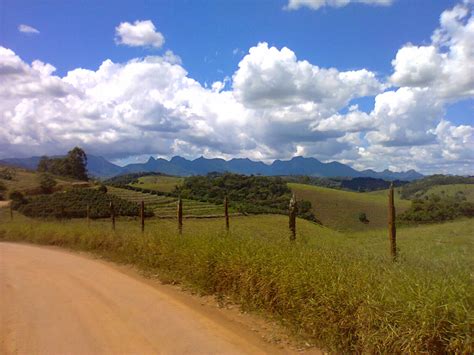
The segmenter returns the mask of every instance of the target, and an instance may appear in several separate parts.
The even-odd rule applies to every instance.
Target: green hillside
[[[308,200],[312,203],[312,208],[315,215],[325,226],[341,231],[367,231],[380,228],[385,228],[387,224],[387,190],[376,191],[365,193],[352,192],[321,187],[302,184],[290,183],[288,185],[298,198]],[[400,199],[396,192],[395,199],[397,214],[405,211],[410,205],[410,201]],[[369,223],[362,223],[359,219],[359,214],[363,212],[366,214]]]
[[[0,181],[6,188],[5,196],[8,196],[9,192],[16,190],[21,192],[26,195],[34,194],[38,194],[40,185],[39,182],[39,175],[37,172],[31,171],[25,169],[8,167],[0,165]],[[57,183],[55,190],[65,189],[71,186],[78,181],[72,179],[63,177],[53,176],[54,179]],[[12,178],[4,178],[8,176]]]
[[[149,176],[138,177],[138,182],[129,184],[132,186],[152,190],[164,192],[170,192],[174,191],[175,187],[181,185],[184,179],[179,177],[167,176],[156,176],[153,175]]]
[[[458,192],[462,192],[466,198],[466,200],[470,202],[474,202],[474,184],[455,184],[451,185],[439,185],[431,187],[424,195],[428,195],[435,194],[442,196],[442,195],[453,196]]]

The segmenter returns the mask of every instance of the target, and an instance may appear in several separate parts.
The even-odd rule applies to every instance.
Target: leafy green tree
[[[86,181],[88,180],[87,171],[87,155],[81,148],[76,147],[69,151],[66,157],[62,158],[48,158],[47,156],[43,156],[38,164],[37,171],[40,172],[50,173],[55,175],[64,176]]]
[[[69,151],[66,160],[66,164],[68,171],[68,175],[77,179],[86,181],[88,180],[87,171],[87,156],[85,152],[80,147],[76,147]]]
[[[57,183],[52,176],[48,173],[41,173],[39,177],[39,182],[41,191],[45,194],[49,194],[53,192],[54,188],[57,184]]]

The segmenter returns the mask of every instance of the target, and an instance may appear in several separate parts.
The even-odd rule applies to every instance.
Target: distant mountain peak
[[[91,175],[99,177],[109,177],[131,172],[159,172],[172,175],[186,176],[193,175],[201,175],[213,172],[230,172],[248,175],[252,174],[273,176],[278,175],[302,175],[326,177],[369,177],[387,180],[415,180],[424,176],[412,169],[405,172],[393,172],[386,168],[382,173],[369,169],[360,172],[345,164],[335,161],[324,163],[313,157],[294,156],[289,160],[276,160],[271,164],[266,164],[260,161],[253,161],[248,158],[235,158],[228,161],[220,158],[208,159],[202,156],[194,160],[189,160],[180,156],[175,156],[168,160],[160,158],[155,160],[151,155],[146,163],[136,163],[121,167],[111,163],[103,157],[88,155],[88,170]],[[33,169],[37,167],[40,157],[21,159],[7,159],[0,161],[0,163]]]

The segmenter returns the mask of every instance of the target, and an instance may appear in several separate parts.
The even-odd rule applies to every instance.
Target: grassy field
[[[164,192],[171,192],[174,190],[175,186],[179,185],[183,182],[184,178],[168,176],[145,176],[138,179],[138,183],[130,184],[132,186],[153,190]]]
[[[167,218],[176,216],[177,208],[177,198],[165,196],[161,196],[139,192],[131,190],[116,188],[108,186],[108,193],[112,194],[129,201],[139,203],[143,200],[148,207],[152,209],[157,217],[165,217]],[[183,199],[183,213],[184,217],[197,217],[223,215],[224,213],[224,209],[223,205],[217,205],[191,200]],[[228,209],[231,214],[233,209]]]
[[[376,229],[385,228],[387,224],[387,190],[364,193],[346,191],[302,184],[290,183],[288,185],[298,198],[309,200],[312,204],[314,215],[326,226],[341,231],[368,231]],[[395,201],[397,213],[403,212],[410,206],[411,202],[406,200],[401,200],[396,192],[395,197]],[[370,223],[364,223],[360,222],[358,217],[361,212],[365,212]]]
[[[214,294],[223,302],[230,301],[240,304],[244,310],[256,311],[278,320],[299,338],[330,351],[349,352],[388,353],[411,352],[468,352],[474,350],[472,340],[473,304],[474,286],[471,273],[473,265],[473,225],[471,219],[438,225],[398,229],[400,261],[394,264],[389,259],[386,231],[344,234],[298,219],[297,241],[292,243],[288,239],[288,220],[284,216],[266,215],[232,218],[230,232],[226,234],[223,219],[203,220],[190,219],[185,221],[183,235],[178,235],[175,220],[147,220],[145,235],[140,233],[138,220],[118,219],[116,232],[111,232],[110,221],[93,221],[90,228],[80,219],[61,223],[31,220],[16,214],[13,222],[9,222],[7,211],[0,210],[0,240],[26,241],[94,252],[115,261],[134,264],[168,282],[178,282],[203,294]]]
[[[8,193],[15,190],[28,194],[29,192],[33,192],[39,189],[39,182],[38,173],[19,168],[15,168],[0,166],[0,169],[6,168],[14,171],[14,175],[12,180],[0,179],[1,182],[6,186],[7,190],[6,196],[8,196]],[[66,188],[72,185],[76,180],[63,177],[52,176],[58,182],[57,188]]]

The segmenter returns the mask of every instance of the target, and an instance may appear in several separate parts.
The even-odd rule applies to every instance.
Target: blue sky
[[[174,105],[161,101],[143,113],[155,112],[146,126],[161,134],[151,137],[133,125],[127,132],[136,131],[135,137],[114,129],[103,142],[95,142],[83,132],[103,125],[97,120],[87,121],[87,129],[81,128],[76,136],[54,131],[55,122],[35,121],[43,135],[33,134],[27,139],[19,127],[0,136],[0,145],[8,155],[25,155],[34,147],[40,153],[54,153],[72,143],[85,146],[91,151],[122,162],[145,159],[148,155],[168,157],[178,153],[191,158],[201,155],[226,157],[243,156],[267,161],[302,154],[325,160],[340,160],[359,168],[394,169],[416,168],[428,172],[446,171],[454,167],[460,172],[469,172],[472,154],[466,155],[458,152],[472,149],[470,131],[474,115],[473,84],[467,81],[464,91],[446,94],[430,106],[439,108],[427,122],[417,121],[425,108],[407,109],[403,117],[382,117],[383,109],[374,107],[377,95],[407,87],[409,92],[404,98],[422,95],[417,91],[413,96],[410,90],[435,90],[446,81],[431,78],[432,86],[413,83],[404,63],[399,64],[400,79],[392,77],[397,71],[392,63],[400,49],[413,45],[417,48],[435,46],[439,54],[449,52],[449,45],[434,44],[432,36],[436,30],[441,28],[440,17],[443,12],[463,7],[469,12],[458,23],[469,28],[472,6],[471,1],[425,0],[394,0],[383,6],[355,3],[340,7],[322,6],[317,9],[301,4],[292,10],[284,9],[288,1],[44,1],[0,0],[0,46],[10,50],[28,66],[35,60],[53,65],[57,70],[52,75],[63,80],[68,73],[82,67],[96,73],[103,62],[108,59],[118,65],[149,56],[160,57],[170,50],[177,59],[174,64],[188,73],[183,76],[195,80],[209,95],[212,83],[226,81],[225,89],[207,98],[193,90],[193,103],[176,103],[177,93],[172,93]],[[295,55],[295,64],[306,60],[314,67],[326,69],[335,68],[339,73],[366,70],[374,75],[380,85],[358,96],[356,92],[344,95],[340,102],[323,105],[315,92],[284,92],[285,100],[276,102],[277,92],[252,92],[256,82],[268,89],[270,83],[254,81],[244,71],[263,61],[252,62],[249,49],[267,42],[268,51],[261,46],[262,57],[279,54],[271,51],[273,47],[280,52],[285,46]],[[161,47],[121,45],[115,39],[118,24],[150,20],[166,41]],[[382,137],[368,128],[358,131],[347,125],[349,112],[357,112],[359,120],[369,119],[361,114],[371,115],[376,127],[390,127],[387,121],[413,120],[415,126],[399,128],[405,130],[390,137]],[[219,131],[220,123],[228,118],[218,109],[227,98],[225,93],[234,96],[242,116],[250,116],[246,122],[228,119],[241,141],[231,143]],[[189,139],[186,132],[160,124],[169,118],[160,117],[160,109],[172,107],[173,120],[184,111],[183,127],[204,127],[210,135],[207,143],[204,134],[193,134]],[[135,145],[135,139],[163,139],[162,145],[145,144],[139,149],[108,149],[105,144]],[[249,123],[266,116],[272,125],[267,137],[262,134],[252,136],[251,132],[262,127],[254,127]],[[403,147],[403,154],[425,156],[418,162],[396,158],[393,146]],[[217,116],[214,120],[198,119],[191,124],[190,120],[204,112]],[[116,122],[117,112],[101,112],[102,119]],[[17,30],[21,23],[35,29],[40,33],[27,33]],[[287,77],[299,84],[302,79],[294,73]],[[269,74],[263,70],[253,72],[254,78]],[[66,99],[62,96],[46,103],[50,105]],[[380,154],[391,157],[384,163],[380,162]],[[162,85],[154,81],[147,92]],[[136,108],[139,97],[127,106]],[[13,116],[4,109],[5,121]],[[303,105],[314,105],[309,113]],[[190,107],[200,107],[191,113],[186,111]],[[271,63],[277,69],[280,58]],[[311,115],[306,121],[297,115]],[[210,107],[202,109],[203,99]],[[10,113],[19,102],[8,107]],[[449,122],[450,126],[439,126],[441,122]],[[347,90],[335,85],[332,90]],[[282,112],[288,112],[283,124]],[[393,97],[390,105],[400,99]],[[419,50],[415,55],[421,55],[426,52]],[[46,99],[37,96],[35,102]],[[275,143],[281,136],[282,144]],[[336,114],[345,116],[336,120]],[[16,123],[27,118],[17,118]],[[81,115],[75,111],[70,115]]]

